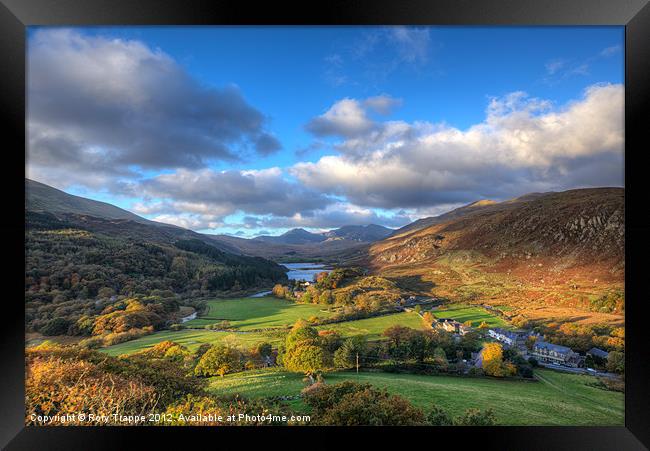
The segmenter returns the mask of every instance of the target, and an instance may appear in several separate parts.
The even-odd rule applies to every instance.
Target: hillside
[[[528,195],[505,202],[473,204],[418,224],[403,228],[387,239],[370,245],[366,254],[358,259],[369,266],[375,273],[394,278],[416,280],[428,292],[458,300],[491,303],[495,305],[508,305],[530,318],[582,321],[622,322],[620,307],[623,295],[624,267],[624,189],[620,188],[574,189],[566,192]],[[619,304],[603,306],[603,298],[620,300]]]
[[[161,296],[172,299],[192,297],[212,296],[225,293],[268,288],[277,282],[286,281],[286,268],[263,258],[245,256],[228,252],[203,235],[177,227],[146,221],[142,222],[124,218],[114,219],[78,213],[81,208],[107,215],[121,214],[120,209],[107,204],[98,206],[96,202],[82,198],[70,199],[46,185],[40,185],[37,196],[31,196],[36,205],[28,201],[25,213],[25,294],[28,331],[41,331],[52,319],[61,318],[60,324],[76,325],[82,316],[97,315],[114,300],[126,297],[136,297],[157,302]],[[61,326],[59,332],[64,333],[67,326]],[[65,211],[66,205],[70,205],[72,211]],[[79,332],[73,328],[68,331],[74,334]]]
[[[125,210],[104,202],[97,201],[69,194],[39,182],[28,179],[25,179],[26,209],[33,211],[43,211],[53,213],[72,213],[82,215],[87,215],[101,218],[130,220],[141,223],[151,223],[153,222]]]

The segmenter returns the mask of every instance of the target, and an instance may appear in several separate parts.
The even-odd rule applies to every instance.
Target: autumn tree
[[[331,356],[325,348],[323,339],[318,334],[315,328],[311,327],[304,320],[298,320],[292,329],[285,339],[285,344],[282,350],[281,362],[289,371],[303,372],[311,379],[313,374],[328,367],[331,359]]]
[[[333,299],[331,290],[325,290],[320,294],[319,299],[319,303],[322,304],[332,304],[334,300]]]
[[[423,319],[426,323],[431,324],[435,322],[436,320],[436,319],[433,313],[429,311],[426,311],[423,315]]]
[[[236,349],[225,345],[215,345],[206,352],[200,359],[194,370],[195,375],[200,376],[211,376],[218,375],[223,377],[226,374],[240,371],[243,369],[242,356],[240,352]]]
[[[624,353],[617,351],[612,351],[608,354],[606,367],[608,371],[613,372],[619,373],[623,373],[625,368],[625,364]]]
[[[485,374],[496,377],[501,377],[516,375],[516,367],[511,363],[503,360],[503,349],[501,345],[497,343],[486,343],[481,351],[482,357],[482,367]]]

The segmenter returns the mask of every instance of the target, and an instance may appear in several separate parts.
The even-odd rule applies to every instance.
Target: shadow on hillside
[[[407,290],[429,294],[434,287],[436,286],[435,283],[423,279],[421,275],[415,275],[411,276],[405,276],[393,277],[387,278],[396,284],[398,288],[402,289]]]

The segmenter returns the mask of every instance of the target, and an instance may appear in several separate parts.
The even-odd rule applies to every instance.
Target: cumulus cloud
[[[143,214],[177,215],[183,217],[191,217],[206,223],[219,222],[225,217],[238,211],[259,215],[267,215],[290,216],[324,207],[333,201],[323,194],[296,183],[287,181],[278,167],[261,170],[235,171],[236,170],[218,171],[207,169],[194,170],[182,169],[169,174],[162,174],[139,183],[139,191],[150,200],[144,204],[135,206],[134,210]]]
[[[363,105],[379,114],[386,115],[391,113],[393,109],[401,105],[403,100],[397,99],[385,94],[381,95],[367,98],[363,101]]]
[[[366,111],[361,102],[354,99],[346,98],[337,102],[323,114],[313,119],[306,124],[306,129],[310,132],[317,136],[340,136],[349,138],[367,133],[374,128],[374,122],[367,116]]]
[[[92,185],[92,178],[104,176],[129,176],[134,167],[147,169],[184,167],[199,168],[211,161],[237,161],[248,155],[266,155],[281,148],[278,140],[266,130],[267,118],[247,102],[237,87],[228,86],[220,88],[204,85],[194,79],[171,57],[138,41],[84,35],[72,30],[53,29],[39,31],[30,39],[28,51],[28,157],[29,171],[47,178],[60,178],[59,186],[64,181]]]
[[[402,101],[385,94],[370,97],[360,101],[356,99],[345,98],[336,102],[323,114],[310,120],[305,126],[306,130],[319,137],[333,136],[351,139],[360,136],[382,129],[383,125],[375,122],[367,113],[372,112],[383,115],[387,115],[400,105]]]
[[[341,143],[338,148],[343,150],[340,154],[322,157],[318,162],[297,163],[290,172],[307,187],[345,197],[354,204],[369,207],[394,208],[422,207],[470,201],[486,196],[504,198],[528,192],[575,187],[577,182],[572,175],[578,175],[582,186],[622,185],[623,159],[623,89],[622,85],[598,84],[586,89],[582,98],[557,108],[548,101],[528,97],[525,93],[518,92],[490,100],[484,121],[464,130],[443,124],[394,122],[381,124],[380,131],[373,131]]]
[[[328,229],[340,227],[346,225],[357,225],[380,224],[389,227],[399,227],[407,224],[413,220],[412,217],[403,211],[390,214],[379,214],[374,210],[357,206],[346,202],[338,202],[321,209],[310,211],[304,213],[300,212],[288,217],[276,216],[271,216],[259,218],[257,226],[269,228],[293,228],[297,227],[306,228]]]

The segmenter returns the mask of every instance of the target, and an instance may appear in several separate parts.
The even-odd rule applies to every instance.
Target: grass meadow
[[[391,393],[401,395],[426,412],[434,404],[444,408],[454,415],[461,415],[467,408],[493,409],[500,424],[517,425],[622,425],[624,421],[624,394],[590,386],[595,379],[590,376],[576,375],[540,369],[536,370],[537,382],[442,376],[436,376],[374,372],[340,372],[324,374],[326,383],[334,383],[351,380],[384,388]],[[237,393],[245,397],[256,398],[298,395],[305,385],[302,374],[290,373],[276,368],[211,378],[209,390],[216,395],[230,395]],[[308,412],[308,407],[299,399],[288,404],[299,412]]]
[[[438,318],[452,318],[462,323],[468,321],[472,321],[474,327],[478,327],[481,322],[485,321],[489,327],[511,328],[512,326],[507,322],[501,318],[489,312],[481,307],[464,305],[465,304],[452,304],[450,305],[446,305],[444,309],[435,309],[431,312]]]

